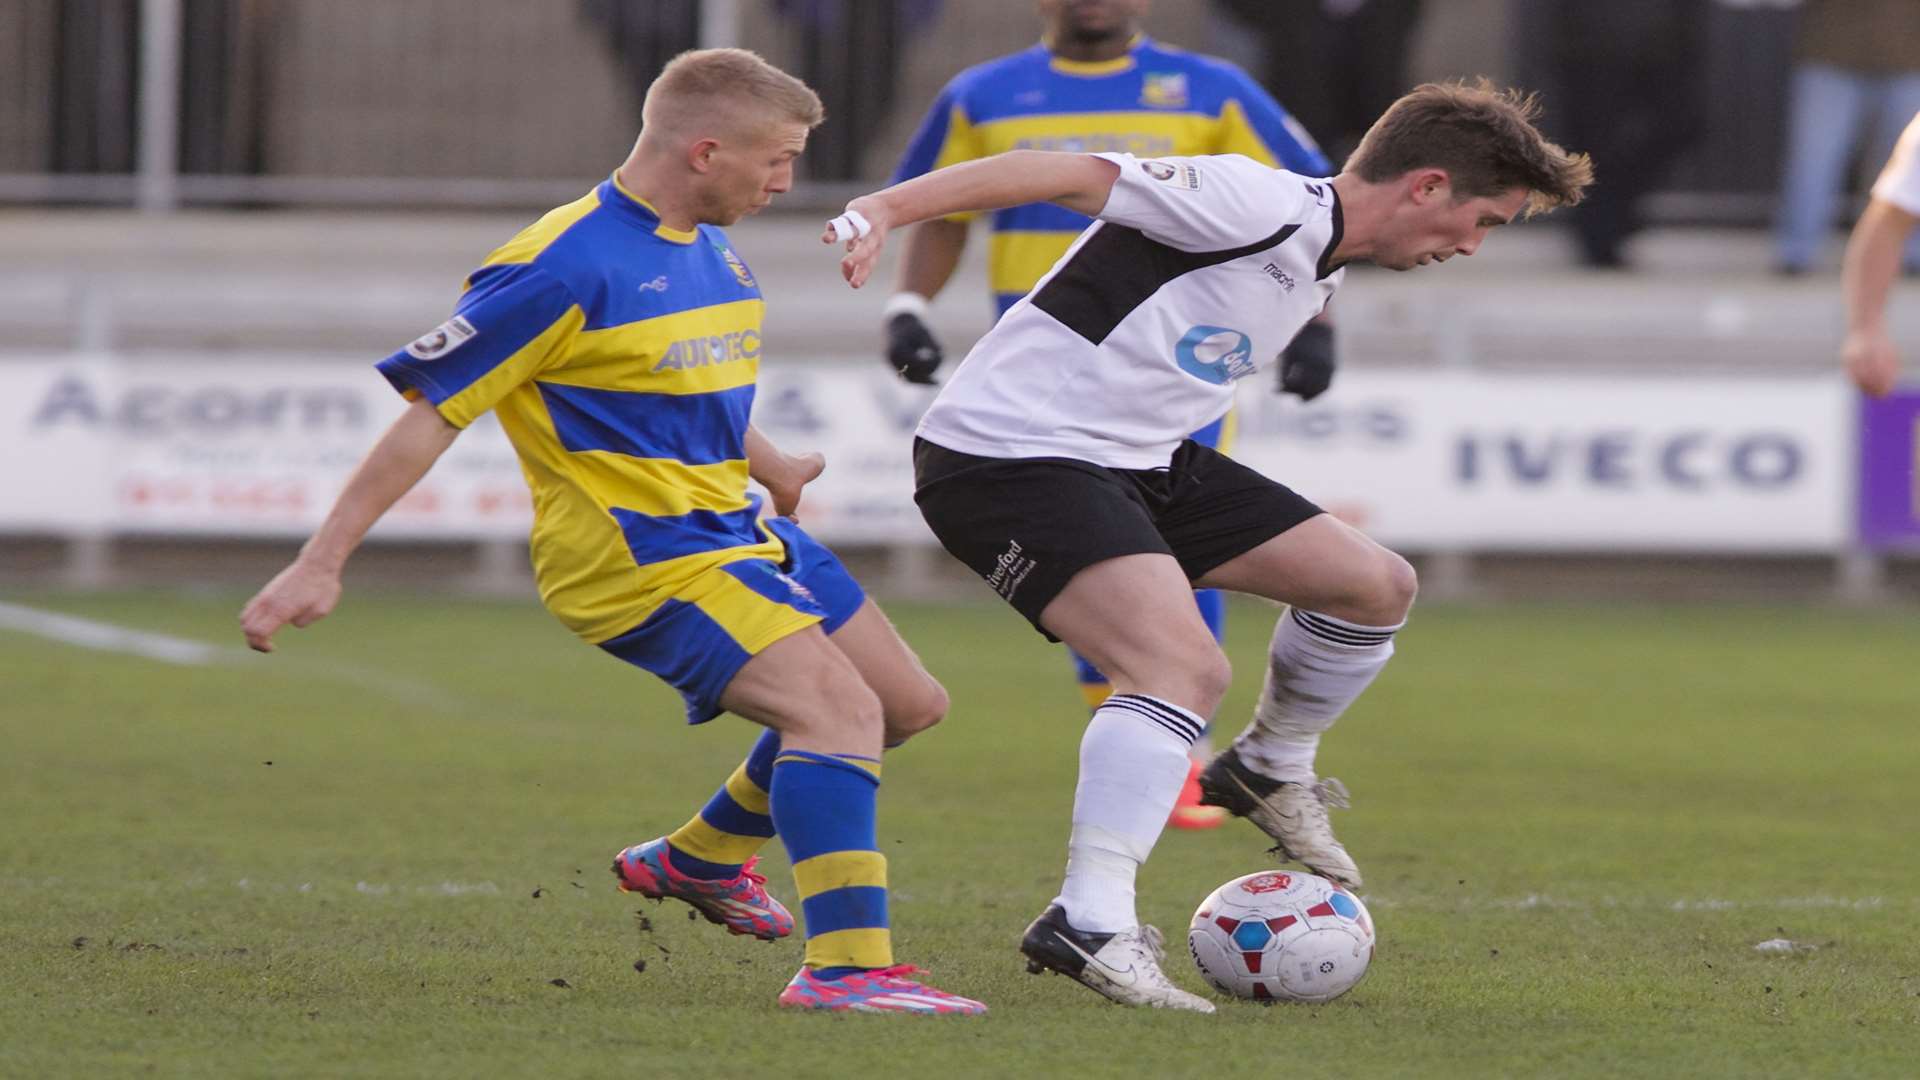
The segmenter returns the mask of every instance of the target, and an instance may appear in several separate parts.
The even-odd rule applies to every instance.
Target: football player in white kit
[[[1045,201],[1097,218],[1046,276],[976,344],[925,415],[915,439],[916,500],[935,535],[1048,638],[1065,641],[1111,677],[1116,693],[1094,713],[1083,737],[1064,888],[1021,941],[1031,971],[1058,970],[1117,1002],[1213,1012],[1210,1002],[1175,987],[1160,970],[1160,935],[1135,916],[1134,877],[1156,842],[1185,777],[1188,745],[1220,704],[1232,671],[1190,600],[1193,587],[1225,588],[1291,604],[1273,633],[1265,685],[1251,723],[1201,777],[1207,800],[1255,823],[1293,860],[1353,886],[1362,875],[1328,826],[1327,804],[1344,805],[1344,792],[1313,771],[1318,738],[1385,666],[1415,596],[1415,573],[1404,560],[1280,484],[1184,437],[1231,406],[1235,382],[1267,364],[1326,304],[1353,260],[1404,270],[1476,251],[1490,229],[1523,213],[1577,202],[1591,178],[1591,163],[1547,141],[1533,125],[1534,102],[1486,84],[1422,85],[1389,108],[1334,179],[1309,179],[1235,155],[1138,159],[1131,155],[1017,151],[949,167],[852,201],[822,239],[848,243],[841,270],[855,288],[866,281],[890,229],[950,214]]]
[[[1872,189],[1870,202],[1850,235],[1843,266],[1843,292],[1847,314],[1847,333],[1842,346],[1842,362],[1859,389],[1880,398],[1891,392],[1899,376],[1899,359],[1886,323],[1887,300],[1906,239],[1920,221],[1920,113],[1916,115],[1904,131]]]

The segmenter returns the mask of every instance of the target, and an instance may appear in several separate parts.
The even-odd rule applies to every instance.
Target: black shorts
[[[946,549],[976,572],[1050,640],[1058,640],[1039,623],[1040,614],[1077,573],[1090,565],[1123,555],[1155,553],[1173,555],[1190,581],[1322,512],[1318,506],[1284,486],[1210,448],[1187,439],[1177,448],[1168,468],[1147,470],[1114,469],[1070,458],[988,458],[957,452],[919,438],[914,441],[915,499],[925,520]]]

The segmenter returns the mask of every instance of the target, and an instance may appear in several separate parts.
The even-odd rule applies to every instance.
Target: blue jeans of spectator
[[[1864,128],[1867,136],[1862,176],[1867,184],[1879,173],[1901,131],[1920,109],[1920,69],[1896,75],[1875,75],[1819,64],[1805,64],[1794,69],[1790,91],[1786,159],[1775,228],[1776,260],[1782,268],[1806,269],[1819,260],[1839,212],[1839,201]],[[1909,268],[1920,267],[1920,233],[1906,249],[1904,261]]]

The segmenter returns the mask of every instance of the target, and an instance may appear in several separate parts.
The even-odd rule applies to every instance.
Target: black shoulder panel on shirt
[[[1302,226],[1288,223],[1272,235],[1242,247],[1208,252],[1187,252],[1153,240],[1133,228],[1103,222],[1072,257],[1032,298],[1033,305],[1096,345],[1101,343],[1121,321],[1170,281],[1191,272],[1278,246]]]

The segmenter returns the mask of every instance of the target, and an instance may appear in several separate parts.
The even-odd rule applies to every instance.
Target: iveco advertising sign
[[[1789,379],[1530,376],[1510,373],[1342,372],[1330,392],[1309,405],[1272,393],[1270,377],[1240,380],[1235,455],[1404,550],[1833,552],[1853,543],[1856,477],[1866,479],[1858,519],[1878,543],[1920,543],[1920,496],[1912,488],[1917,400],[1888,403],[1869,416],[1868,436],[1886,443],[1862,468],[1855,397],[1837,375]],[[362,358],[263,358],[254,362],[144,357],[134,362],[102,356],[0,363],[0,528],[15,531],[103,530],[204,535],[304,535],[317,524],[347,475],[403,404]],[[912,502],[911,437],[933,390],[905,385],[877,366],[784,362],[774,356],[764,367],[753,417],[772,438],[791,449],[824,451],[828,470],[808,488],[804,520],[821,539],[849,543],[932,543]],[[379,529],[383,535],[463,539],[524,536],[531,511],[517,462],[497,424],[489,417],[474,425]]]

